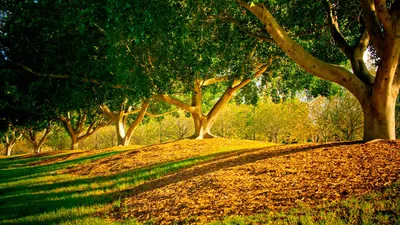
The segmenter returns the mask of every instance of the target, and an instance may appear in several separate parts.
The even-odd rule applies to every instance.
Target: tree
[[[168,139],[173,140],[181,140],[185,138],[186,138],[192,134],[194,130],[194,126],[193,125],[192,120],[186,113],[182,111],[178,111],[177,113],[174,113],[170,115],[165,116],[161,122],[160,120],[160,126],[164,126],[164,134]]]
[[[102,127],[109,125],[112,121],[105,120],[101,114],[90,114],[90,112],[80,111],[73,111],[66,113],[66,115],[60,115],[60,120],[69,136],[71,140],[71,145],[70,150],[77,150],[78,148],[79,142],[87,138],[98,130]],[[87,123],[90,126],[86,127]]]
[[[42,147],[49,137],[50,134],[54,126],[54,121],[49,120],[51,121],[45,121],[44,124],[45,127],[43,133],[42,131],[41,137],[39,137],[40,133],[38,130],[41,130],[37,127],[32,127],[22,130],[23,137],[32,145],[33,145],[34,151],[32,152],[37,153],[41,153]],[[43,125],[38,125],[41,126]]]
[[[5,150],[4,155],[9,156],[11,156],[12,150],[15,145],[22,137],[22,135],[20,131],[14,127],[12,126],[10,126],[8,131],[5,132],[2,137],[2,141],[4,144],[3,152]]]
[[[278,23],[265,4],[257,3],[247,3],[236,1],[257,17],[276,44],[292,59],[301,67],[308,72],[323,79],[334,82],[346,88],[358,99],[362,107],[364,115],[364,141],[376,139],[395,139],[395,105],[400,83],[400,75],[398,75],[398,63],[400,48],[400,1],[396,0],[391,4],[383,0],[372,1],[366,0],[360,0],[360,5],[355,4],[355,2],[343,1],[334,5],[328,1],[324,2],[326,7],[331,35],[337,46],[349,60],[352,68],[352,72],[342,67],[317,58],[295,41],[288,34]],[[379,60],[378,69],[375,76],[369,72],[363,59],[363,54],[367,51],[368,45],[370,50],[374,52]],[[316,8],[324,7],[318,2],[309,2],[295,5],[299,8],[303,7]],[[347,20],[347,24],[356,23],[360,29],[341,30],[340,25]],[[317,17],[311,21],[321,20],[321,17]],[[293,20],[296,15],[290,15]],[[360,14],[362,18],[358,20]]]
[[[323,142],[334,141],[335,126],[332,122],[329,112],[329,99],[324,97],[320,96],[309,102],[310,108],[310,118],[313,123],[313,134],[311,138],[313,142]]]
[[[354,140],[359,138],[359,132],[363,127],[362,110],[356,99],[347,92],[345,92],[342,96],[338,96],[332,99],[329,104],[327,108],[329,111],[332,123],[339,132],[339,135],[342,140]]]
[[[111,111],[108,106],[104,105],[100,106],[100,107],[103,112],[114,124],[116,128],[118,143],[119,146],[129,146],[131,138],[135,130],[139,125],[142,121],[146,113],[149,104],[147,101],[143,101],[140,107],[134,109],[130,106],[126,107],[126,103],[122,103],[119,111]],[[129,116],[138,112],[138,115],[131,124],[127,126]]]
[[[203,107],[203,88],[209,85],[225,81],[229,79],[228,77],[216,77],[209,79],[205,80],[197,79],[194,81],[192,97],[190,104],[171,97],[167,94],[153,95],[153,99],[161,100],[174,105],[183,109],[190,113],[191,113],[194,123],[195,131],[191,138],[200,139],[207,138],[211,138],[215,137],[211,132],[212,127],[219,115],[227,104],[234,96],[236,92],[247,84],[251,82],[251,78],[241,80],[237,80],[231,85],[227,87],[223,94],[212,107],[210,111],[206,114],[204,114]],[[261,76],[265,72],[269,65],[263,65],[254,73],[254,78]],[[272,58],[270,62],[272,62]]]

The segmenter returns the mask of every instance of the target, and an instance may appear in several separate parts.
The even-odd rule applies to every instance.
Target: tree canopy
[[[48,121],[71,112],[83,110],[94,111],[100,106],[108,106],[110,112],[124,103],[128,106],[139,106],[152,97],[182,108],[192,114],[195,124],[201,127],[201,121],[214,121],[221,107],[236,95],[236,102],[256,103],[259,92],[267,92],[276,102],[295,96],[296,91],[306,89],[309,96],[323,95],[328,96],[340,91],[330,80],[348,89],[360,102],[364,111],[365,140],[377,138],[394,139],[394,108],[399,86],[395,75],[400,43],[397,33],[398,1],[377,1],[373,3],[366,0],[333,2],[328,0],[317,2],[307,0],[297,1],[211,1],[207,0],[193,1],[104,1],[32,1],[5,1],[1,3],[0,20],[1,84],[3,88],[0,94],[1,120],[3,128],[8,128],[10,124],[19,125],[38,124],[34,121]],[[369,72],[362,56],[368,49],[374,56],[379,68],[376,75]],[[210,92],[210,98],[205,98],[204,92]]]

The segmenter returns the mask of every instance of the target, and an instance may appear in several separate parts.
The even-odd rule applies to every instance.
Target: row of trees
[[[363,122],[362,111],[356,99],[348,93],[330,97],[319,97],[309,100],[299,97],[276,103],[272,101],[270,97],[266,97],[259,101],[257,106],[251,105],[231,103],[222,111],[211,130],[213,134],[219,137],[241,139],[259,140],[280,143],[316,142],[340,141],[361,139]],[[195,128],[191,115],[180,110],[155,118],[147,117],[141,125],[137,127],[131,138],[133,144],[146,145],[187,138],[194,133]],[[112,126],[106,126],[80,142],[80,149],[96,149],[116,146],[119,141],[119,130]],[[69,147],[68,134],[62,129],[56,129],[48,137],[48,141],[44,144],[45,148],[58,149],[65,149]],[[26,150],[28,145],[36,147],[29,139],[25,139],[27,144],[21,144],[17,151],[31,152],[33,150]],[[48,130],[44,130],[37,136],[45,136]]]
[[[71,148],[78,148],[77,143],[101,127],[113,122],[117,129],[119,144],[126,145],[135,129],[143,120],[147,111],[161,114],[175,107],[189,113],[194,123],[193,138],[212,138],[211,129],[228,102],[234,98],[240,103],[256,103],[259,94],[265,92],[278,99],[293,97],[297,91],[306,89],[309,95],[332,95],[336,88],[329,81],[336,83],[350,91],[361,105],[364,117],[364,141],[378,138],[395,139],[395,107],[400,81],[397,71],[400,48],[399,1],[379,1],[361,0],[357,3],[349,0],[333,3],[328,0],[318,2],[307,0],[286,2],[281,0],[271,2],[230,0],[222,1],[156,1],[84,1],[72,0],[68,2],[32,0],[28,1],[4,1],[0,3],[0,64],[1,68],[0,119],[2,132],[10,134],[5,141],[12,145],[11,137],[19,138],[17,130],[24,130],[25,138],[40,143],[34,133],[51,127],[54,121],[61,121],[72,141]],[[377,67],[376,71],[368,70],[363,56],[368,50],[372,55]],[[127,116],[134,113],[138,115],[129,127],[125,124]],[[102,112],[94,116],[100,105]],[[347,128],[350,137],[353,133],[352,128]],[[156,99],[165,104],[154,103]],[[297,19],[301,14],[302,20]]]

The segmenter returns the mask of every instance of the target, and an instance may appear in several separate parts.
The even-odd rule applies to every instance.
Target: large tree
[[[344,1],[332,3],[328,0],[320,2],[308,1],[298,1],[288,4],[297,10],[287,10],[283,12],[296,21],[300,14],[294,15],[289,13],[304,13],[304,18],[314,12],[325,12],[330,34],[336,45],[347,58],[351,66],[351,72],[342,66],[333,64],[326,60],[321,60],[307,50],[292,37],[287,32],[278,22],[276,18],[272,15],[271,10],[279,8],[278,4],[266,4],[259,1],[246,3],[238,0],[239,5],[252,13],[261,22],[264,29],[269,33],[276,44],[292,59],[301,67],[308,72],[323,79],[334,82],[346,88],[357,98],[361,105],[364,113],[364,141],[376,139],[395,139],[395,105],[400,83],[400,75],[398,75],[398,63],[400,48],[400,1],[396,0],[388,2],[384,0],[376,0]],[[376,55],[378,66],[376,75],[371,74],[366,67],[363,56],[368,49]],[[323,22],[324,16],[317,16],[309,22],[314,24]],[[285,8],[282,1],[278,1],[281,7]],[[314,39],[314,43],[321,40]],[[299,22],[297,25],[301,27]]]

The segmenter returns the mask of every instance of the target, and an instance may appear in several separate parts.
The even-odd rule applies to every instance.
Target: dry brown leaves
[[[366,193],[373,190],[378,190],[400,179],[400,141],[382,142],[363,144],[348,143],[342,144],[304,145],[270,147],[262,149],[227,154],[218,158],[158,179],[152,180],[128,192],[128,196],[123,199],[123,204],[120,208],[107,207],[104,212],[111,211],[110,216],[117,220],[123,220],[127,218],[134,217],[141,221],[152,219],[161,224],[167,224],[184,220],[188,218],[195,217],[202,222],[221,218],[228,215],[247,215],[264,212],[268,209],[273,210],[287,209],[301,203],[309,205],[315,205],[325,201],[334,201]],[[193,146],[186,146],[186,142],[177,142],[176,148],[181,148],[181,152],[192,151]],[[147,152],[149,156],[160,154],[154,145],[154,152]],[[143,164],[147,164],[147,158],[143,157]]]
[[[71,173],[79,175],[102,176],[118,173],[160,163],[180,160],[198,156],[208,155],[219,152],[222,149],[235,149],[246,148],[247,146],[258,147],[263,147],[269,145],[265,142],[238,140],[215,138],[217,139],[199,140],[186,140],[171,142],[163,144],[145,147],[131,151],[124,152],[113,156],[94,161],[90,163],[77,166],[67,170],[63,173]]]

